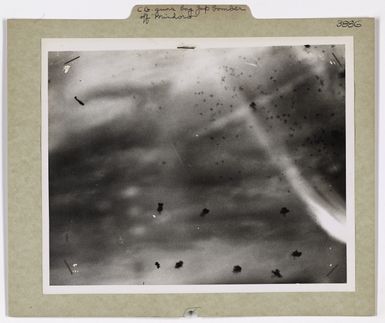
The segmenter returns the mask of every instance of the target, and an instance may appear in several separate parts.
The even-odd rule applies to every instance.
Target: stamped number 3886
[[[360,27],[362,26],[360,22],[360,20],[338,20],[336,27],[347,28]]]

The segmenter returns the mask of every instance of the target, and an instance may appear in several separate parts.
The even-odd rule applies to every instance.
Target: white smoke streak
[[[201,134],[203,135],[213,131],[221,129],[230,123],[236,121],[242,121],[254,127],[246,127],[255,138],[259,144],[264,147],[271,159],[285,176],[289,184],[297,195],[307,207],[312,218],[321,228],[332,237],[341,242],[347,243],[347,234],[345,210],[345,206],[341,198],[335,194],[318,193],[312,186],[300,173],[300,172],[287,153],[285,148],[282,143],[272,142],[272,136],[268,136],[256,113],[252,113],[254,112],[246,105],[240,107],[232,113],[217,120],[205,131]],[[277,94],[269,96],[263,96],[255,101],[258,107],[270,103],[274,96],[286,93],[292,90],[295,86],[304,81],[304,77],[299,77],[283,87]]]
[[[284,174],[288,182],[299,198],[302,200],[309,210],[309,213],[318,225],[322,228],[332,237],[339,241],[347,243],[347,233],[345,219],[345,210],[344,206],[339,204],[337,199],[329,198],[338,206],[336,207],[326,199],[323,198],[310,184],[306,179],[301,176],[300,172],[284,149],[278,145],[272,144],[270,136],[267,136],[263,128],[259,123],[258,118],[253,114],[244,109],[248,122],[253,122],[254,128],[247,128],[265,148],[272,160]]]

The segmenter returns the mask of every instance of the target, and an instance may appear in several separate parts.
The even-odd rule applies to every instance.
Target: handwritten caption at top
[[[143,24],[147,24],[151,21],[164,20],[190,20],[209,13],[216,12],[242,12],[247,10],[240,6],[228,5],[230,6],[220,6],[216,5],[208,6],[207,5],[201,6],[190,6],[182,5],[179,7],[154,7],[140,6],[136,9]]]

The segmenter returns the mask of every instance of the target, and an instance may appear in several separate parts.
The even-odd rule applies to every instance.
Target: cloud
[[[331,50],[326,45],[307,54],[303,48],[225,49],[205,50],[182,54],[177,51],[156,51],[51,53],[49,69],[50,148],[49,155],[50,197],[50,256],[52,284],[117,284],[220,283],[272,283],[270,270],[282,267],[283,282],[325,282],[323,261],[345,263],[345,245],[332,240],[309,216],[309,210],[261,143],[251,133],[256,125],[250,120],[231,119],[231,115],[243,107],[251,110],[249,104],[258,97],[267,103],[256,112],[274,145],[284,146],[303,176],[324,192],[326,183],[332,185],[334,196],[344,198],[344,156],[340,147],[344,141],[343,87],[338,94],[340,80],[337,71],[325,58]],[[79,275],[68,275],[62,259],[79,264]],[[62,70],[62,63],[74,55],[81,55],[66,75]],[[304,260],[293,263],[289,252],[299,248],[304,252]],[[344,282],[346,268],[341,265],[339,273],[329,279],[334,282]],[[234,265],[243,267],[239,276],[231,273]],[[184,261],[184,267],[177,271],[173,267],[178,260]],[[285,217],[279,211],[286,206],[291,212]],[[82,106],[72,99],[76,95],[86,103]],[[199,216],[203,208],[211,210],[205,217]],[[158,203],[164,203],[162,214],[157,213]],[[289,89],[281,98],[277,89]],[[154,267],[155,260],[161,264],[159,271]],[[222,119],[231,120],[215,128]]]

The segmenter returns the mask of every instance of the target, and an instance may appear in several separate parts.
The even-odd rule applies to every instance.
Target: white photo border
[[[158,294],[181,293],[253,293],[276,292],[355,292],[355,286],[355,162],[354,95],[354,55],[353,36],[343,37],[250,37],[228,38],[76,38],[44,38],[41,42],[41,105],[42,109],[41,114],[42,186],[42,256],[43,294]],[[48,51],[107,51],[149,49],[174,49],[181,46],[194,46],[198,48],[239,48],[273,46],[292,46],[304,44],[317,45],[345,45],[346,94],[345,101],[346,159],[346,222],[348,233],[348,239],[346,245],[347,279],[346,283],[304,284],[234,284],[220,285],[216,284],[182,285],[80,285],[50,286],[49,259],[49,206],[48,151]]]

